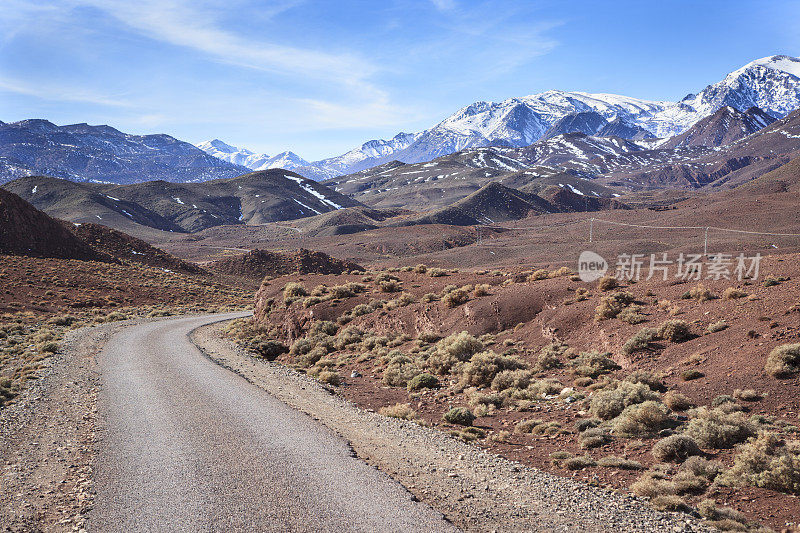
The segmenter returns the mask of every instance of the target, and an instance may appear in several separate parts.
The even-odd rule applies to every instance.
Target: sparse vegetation
[[[800,494],[800,441],[788,441],[771,432],[761,432],[758,436],[738,449],[734,461],[734,466],[719,478],[722,483],[735,486],[750,485],[791,494]]]
[[[685,428],[685,434],[691,437],[701,446],[708,448],[725,448],[744,441],[755,434],[757,427],[741,412],[727,412],[721,408],[713,408],[701,407],[690,411],[690,419]]]
[[[660,461],[666,461],[681,462],[685,461],[688,457],[701,454],[701,450],[695,441],[690,437],[685,435],[677,434],[663,438],[654,445],[651,451],[653,457]]]
[[[446,412],[443,416],[444,420],[452,424],[467,426],[471,426],[476,417],[470,410],[464,407],[455,407]]]
[[[780,378],[789,377],[800,372],[800,344],[784,344],[773,349],[768,356],[765,367],[765,371],[771,376]]]
[[[379,414],[390,417],[406,420],[412,420],[416,418],[416,413],[409,403],[398,403],[393,405],[383,407],[378,410]]]

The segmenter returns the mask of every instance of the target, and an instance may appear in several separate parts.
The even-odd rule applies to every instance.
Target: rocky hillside
[[[244,254],[218,260],[205,265],[209,270],[224,274],[259,280],[269,277],[274,277],[292,274],[340,274],[352,271],[362,271],[362,267],[354,263],[333,258],[324,253],[303,249],[292,252],[277,252],[257,249]]]

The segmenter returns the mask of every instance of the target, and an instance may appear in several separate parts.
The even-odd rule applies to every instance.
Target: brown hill
[[[685,132],[670,139],[660,147],[665,148],[677,148],[683,146],[708,146],[712,147],[727,145],[745,137],[773,123],[775,119],[757,107],[753,107],[744,112],[729,106],[723,106],[712,115],[701,120]]]
[[[244,254],[215,261],[206,265],[209,270],[224,274],[260,280],[267,276],[278,276],[296,273],[305,274],[339,274],[355,270],[364,270],[361,266],[354,263],[333,258],[325,253],[302,249],[290,253],[284,252],[275,252],[256,249]]]
[[[59,221],[40,211],[18,196],[0,188],[0,253],[7,254],[54,258],[90,260],[107,260],[111,258],[93,249],[69,230]]]

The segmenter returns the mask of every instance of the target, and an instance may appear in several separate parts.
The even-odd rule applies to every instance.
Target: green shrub
[[[800,372],[800,344],[784,344],[773,349],[768,356],[765,366],[765,371],[774,377],[789,377]]]
[[[409,382],[415,377],[423,372],[415,364],[413,359],[398,352],[392,352],[395,354],[390,361],[384,370],[383,377],[384,383],[390,386],[401,387],[407,387]]]
[[[440,384],[439,380],[433,375],[426,373],[420,373],[407,382],[407,389],[410,391],[415,391],[423,389],[432,389],[439,388]]]
[[[456,407],[451,409],[443,415],[443,419],[449,423],[458,425],[471,426],[476,417],[469,409],[462,407]]]

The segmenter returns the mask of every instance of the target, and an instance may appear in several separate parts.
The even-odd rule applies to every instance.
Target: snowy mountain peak
[[[233,154],[239,152],[253,153],[247,150],[240,150],[239,148],[230,145],[218,139],[213,139],[213,140],[201,142],[196,145],[199,148],[209,153],[213,150],[216,151],[229,154]]]
[[[755,67],[762,67],[767,68],[792,75],[800,79],[800,59],[784,55],[774,55],[752,61],[743,67],[732,73],[728,76],[737,76],[742,72]]]

